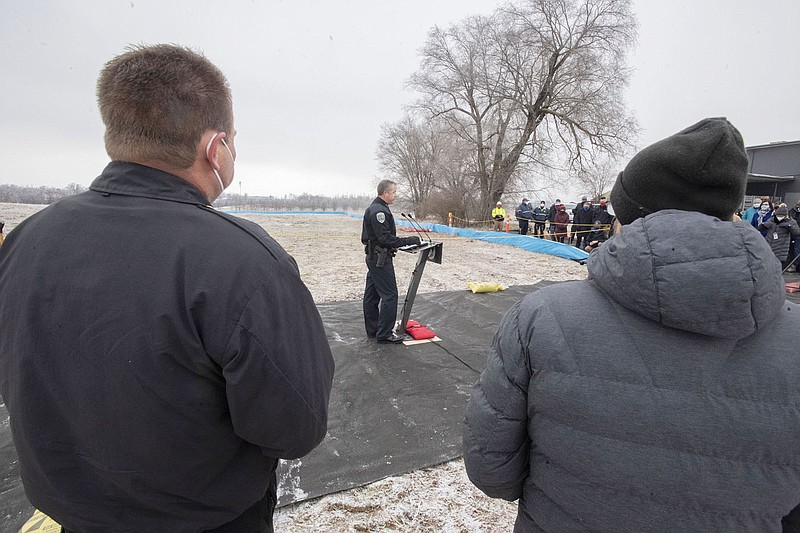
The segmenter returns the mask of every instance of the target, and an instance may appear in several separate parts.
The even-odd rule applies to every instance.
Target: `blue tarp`
[[[425,230],[484,241],[515,246],[531,252],[547,254],[573,260],[584,263],[589,256],[587,252],[566,244],[538,238],[511,233],[484,231],[453,227],[439,224],[419,223]],[[254,214],[275,215],[291,214],[308,215],[345,215],[355,218],[362,219],[363,215],[349,213],[342,211],[271,211],[267,212],[257,211],[234,211],[224,210],[224,212],[234,215]],[[409,221],[396,219],[396,225],[407,227],[414,227]]]
[[[577,261],[583,263],[589,257],[588,253],[573,246],[566,244],[530,236],[513,233],[474,230],[437,224],[421,223],[420,226],[427,230],[457,236],[490,242],[515,246],[531,252],[547,254]],[[396,223],[406,227],[413,227],[408,221],[401,220]]]

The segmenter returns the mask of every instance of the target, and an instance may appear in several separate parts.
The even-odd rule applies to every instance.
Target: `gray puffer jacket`
[[[747,223],[724,221],[698,213],[664,210],[633,222],[591,255],[588,266],[591,279],[546,287],[524,298],[506,314],[495,337],[485,370],[473,389],[465,418],[464,459],[470,480],[489,496],[520,501],[515,531],[691,532],[781,532],[781,519],[800,503],[800,361],[796,340],[800,327],[800,307],[786,302],[780,266],[764,238]],[[585,324],[573,321],[577,308],[599,334],[587,339]]]

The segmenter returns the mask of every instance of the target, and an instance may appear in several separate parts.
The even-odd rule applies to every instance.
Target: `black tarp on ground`
[[[461,435],[464,412],[471,387],[484,367],[486,354],[499,321],[512,304],[545,282],[535,286],[515,287],[499,293],[473,294],[467,291],[418,294],[411,317],[427,325],[443,340],[439,342],[409,346],[379,344],[365,337],[361,315],[361,301],[318,306],[325,324],[336,363],[335,382],[331,396],[329,430],[325,441],[305,458],[282,463],[280,470],[279,505],[285,504],[359,486],[386,477],[441,463],[462,455]]]
[[[330,406],[329,432],[324,442],[304,459],[282,462],[279,472],[281,505],[355,487],[390,476],[440,463],[461,456],[461,426],[470,388],[483,368],[487,350],[500,319],[510,306],[527,293],[549,283],[543,282],[534,286],[513,287],[499,293],[473,294],[467,290],[462,291],[418,294],[411,317],[429,326],[442,338],[441,342],[411,346],[379,344],[365,337],[360,301],[323,304],[319,307],[337,365]],[[19,469],[4,405],[0,406],[0,531],[16,532],[34,511],[25,497],[19,477]]]

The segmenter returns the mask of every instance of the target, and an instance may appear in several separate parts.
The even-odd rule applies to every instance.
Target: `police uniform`
[[[361,240],[365,246],[367,273],[365,290],[363,298],[363,309],[366,333],[371,337],[376,337],[379,341],[391,338],[397,314],[398,293],[392,259],[398,247],[421,242],[417,236],[402,238],[397,238],[394,218],[387,204],[380,197],[376,197],[364,213]]]

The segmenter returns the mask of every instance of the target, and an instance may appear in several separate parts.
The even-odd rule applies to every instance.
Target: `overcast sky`
[[[234,0],[211,2],[196,0],[110,0],[60,1],[28,0],[4,3],[0,26],[2,167],[0,183],[60,186],[75,182],[87,187],[108,161],[102,142],[103,129],[95,103],[95,83],[102,64],[130,44],[172,42],[198,49],[221,68],[231,83],[234,99],[238,150],[236,182],[231,191],[256,195],[373,193],[378,170],[374,152],[381,123],[397,120],[413,96],[403,85],[419,63],[418,51],[432,25],[448,26],[467,16],[490,13],[502,3],[490,0],[330,0],[326,1]],[[639,22],[639,42],[628,63],[635,68],[626,97],[643,130],[638,145],[644,146],[708,116],[726,116],[740,129],[747,145],[800,139],[800,43],[797,28],[800,15],[799,0],[675,0],[671,1],[637,0],[633,6]]]

